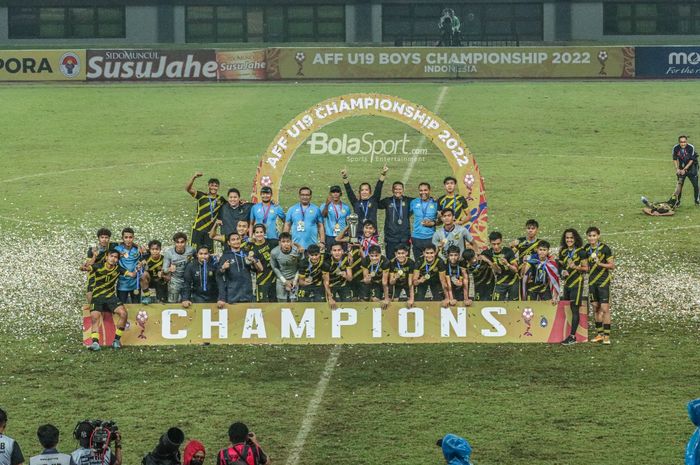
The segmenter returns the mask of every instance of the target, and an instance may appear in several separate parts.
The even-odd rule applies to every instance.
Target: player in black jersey
[[[163,275],[163,266],[164,258],[162,254],[162,245],[160,241],[156,240],[152,240],[148,244],[149,253],[143,257],[141,264],[143,272],[141,276],[141,289],[143,290],[141,298],[141,303],[145,305],[149,304],[154,301],[161,303],[167,302],[168,294],[168,284]]]
[[[559,283],[559,272],[557,264],[549,255],[550,243],[544,240],[540,240],[537,249],[537,255],[525,258],[523,276],[523,284],[527,286],[527,293],[524,289],[522,294],[527,296],[526,300],[539,301],[550,301],[554,304],[558,303],[560,290]]]
[[[492,300],[494,284],[494,275],[492,269],[486,261],[483,261],[481,255],[477,256],[473,249],[465,249],[462,255],[463,261],[474,281],[474,293],[473,300],[480,301],[487,301]]]
[[[509,248],[503,248],[502,233],[495,231],[489,234],[489,240],[492,247],[481,254],[482,260],[488,263],[492,270],[495,278],[494,290],[492,299],[495,301],[513,301],[518,300],[519,295],[518,276],[518,263],[514,252]]]
[[[447,250],[446,275],[447,293],[446,298],[450,306],[456,306],[459,300],[466,306],[472,305],[472,301],[469,297],[469,276],[467,268],[461,261],[461,255],[459,247],[455,246],[450,246]]]
[[[610,282],[615,265],[613,253],[609,246],[600,242],[600,230],[594,226],[587,228],[588,245],[586,249],[589,267],[589,300],[595,313],[595,322],[597,335],[591,342],[602,342],[606,345],[610,344],[611,321],[610,304]]]
[[[571,228],[565,230],[561,239],[558,260],[561,276],[564,281],[562,285],[562,300],[569,301],[572,314],[571,327],[570,335],[561,343],[565,345],[576,344],[576,334],[579,323],[579,309],[582,301],[584,282],[584,275],[588,270],[588,258],[583,246],[583,241],[576,229]]]
[[[303,302],[322,302],[326,300],[325,291],[323,283],[323,266],[325,258],[321,253],[320,248],[317,244],[311,244],[306,250],[307,256],[301,260],[299,267],[298,284],[299,288],[298,293],[298,301]]]
[[[125,306],[117,296],[117,281],[119,276],[123,275],[132,277],[136,277],[136,272],[130,272],[118,265],[121,252],[114,250],[109,250],[106,254],[104,262],[97,264],[85,264],[80,268],[84,271],[93,273],[95,278],[92,296],[91,317],[91,333],[92,343],[89,348],[95,351],[100,350],[99,339],[99,321],[101,312],[109,312],[115,314],[120,318],[116,322],[116,330],[113,348],[117,349],[121,348],[120,340],[126,325],[128,314]]]
[[[324,261],[324,265],[322,269],[324,286],[326,292],[327,300],[332,310],[335,309],[337,302],[347,302],[351,300],[352,292],[350,285],[353,275],[353,271],[350,263],[351,259],[345,253],[341,243],[336,243],[331,246],[330,253],[330,257]]]
[[[208,233],[211,228],[219,217],[220,210],[226,201],[222,196],[218,194],[220,183],[218,179],[212,178],[208,180],[208,192],[197,191],[193,186],[196,179],[202,176],[202,172],[197,172],[190,179],[187,184],[185,190],[196,200],[197,204],[195,218],[193,222],[192,233],[190,238],[191,246],[196,249],[198,245],[207,245],[209,250],[213,250],[213,242]]]
[[[455,224],[462,225],[468,224],[470,219],[469,217],[468,202],[464,197],[456,192],[457,180],[451,176],[447,176],[443,182],[446,193],[438,198],[438,210],[441,212],[446,209],[451,209],[454,213],[454,218]],[[438,214],[438,219],[441,217]]]
[[[525,224],[525,236],[511,242],[511,248],[517,257],[520,277],[524,277],[525,271],[525,264],[528,258],[535,258],[540,241],[537,237],[539,230],[539,223],[534,219],[528,219]],[[521,289],[520,296],[521,300],[527,300],[527,294],[529,291],[529,284],[526,284],[525,289]]]
[[[97,236],[98,242],[96,246],[88,248],[87,253],[87,259],[84,264],[86,265],[99,264],[104,262],[107,252],[111,249],[115,248],[118,244],[117,242],[111,242],[111,231],[106,228],[100,228],[97,232]],[[92,299],[92,290],[94,286],[94,274],[89,271],[88,276],[86,299],[86,303],[84,306],[84,310],[90,310]]]
[[[415,300],[415,292],[413,282],[413,275],[416,268],[415,263],[409,256],[409,249],[407,245],[401,244],[396,248],[394,259],[389,262],[390,266],[389,271],[389,284],[393,301],[405,301],[410,309],[413,305]]]
[[[446,293],[446,287],[445,264],[437,255],[436,247],[432,244],[428,244],[423,252],[423,258],[421,259],[414,272],[414,286],[416,286],[416,300],[421,301],[441,301],[443,306],[447,306],[449,302],[445,299]],[[426,298],[428,289],[431,293],[431,299]]]
[[[389,291],[389,261],[382,255],[380,246],[376,245],[371,245],[367,256],[363,258],[361,265],[363,273],[363,293],[361,297],[363,301],[382,302],[381,307],[385,308],[389,305],[391,297]]]
[[[262,266],[262,271],[256,271],[256,298],[258,302],[276,302],[276,277],[270,263],[271,253],[272,249],[269,240],[266,239],[266,226],[263,224],[256,224],[253,228],[253,241],[244,245],[243,249],[248,252],[252,251],[254,255],[260,262]]]

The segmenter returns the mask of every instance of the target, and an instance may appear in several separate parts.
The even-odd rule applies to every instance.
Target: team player
[[[118,296],[120,301],[126,303],[140,303],[140,298],[141,256],[139,248],[134,242],[134,229],[125,227],[122,231],[122,242],[114,248],[120,253],[119,266],[130,272],[130,274],[123,274],[119,276],[117,287]]]
[[[256,224],[253,228],[253,240],[244,246],[246,250],[253,253],[255,257],[259,260],[262,267],[261,271],[256,272],[256,300],[259,302],[275,302],[277,293],[276,290],[276,283],[275,274],[270,264],[272,247],[269,240],[266,237],[266,228],[264,224]]]
[[[296,204],[289,208],[286,217],[285,227],[284,228],[285,232],[291,232],[294,243],[302,249],[306,249],[313,244],[319,244],[320,247],[325,248],[325,233],[323,223],[323,219],[319,207],[311,203],[312,191],[309,187],[303,187],[298,190],[300,201]]]
[[[119,317],[116,323],[116,329],[113,348],[117,349],[121,348],[121,339],[128,317],[127,309],[117,295],[117,283],[119,276],[125,275],[135,278],[136,272],[127,270],[119,265],[120,252],[116,250],[108,250],[103,263],[89,265],[84,264],[81,269],[92,273],[95,278],[92,297],[91,318],[91,333],[92,343],[88,349],[95,351],[100,351],[99,336],[99,328],[100,312],[107,312],[115,314]]]
[[[249,235],[253,237],[253,226],[259,224],[263,224],[266,229],[265,237],[269,243],[271,249],[277,246],[279,238],[278,225],[278,221],[285,222],[285,213],[282,207],[272,201],[272,189],[268,186],[263,186],[260,191],[261,201],[253,206],[250,212],[250,228]]]
[[[437,228],[432,237],[432,242],[437,248],[441,258],[446,259],[446,252],[450,247],[455,246],[459,249],[460,256],[464,251],[466,246],[476,250],[476,244],[474,239],[469,231],[466,227],[455,223],[455,214],[452,209],[446,208],[441,211],[442,226]]]
[[[222,196],[218,194],[220,183],[218,179],[212,178],[208,180],[208,192],[197,191],[193,186],[196,179],[204,175],[200,172],[196,172],[190,179],[184,188],[197,202],[195,218],[193,223],[192,232],[190,239],[191,246],[196,249],[198,245],[207,245],[210,251],[213,249],[213,242],[208,233],[211,228],[219,217],[220,211],[226,200]]]
[[[378,205],[381,198],[381,194],[385,178],[389,168],[385,164],[380,172],[380,174],[373,193],[369,183],[363,182],[359,188],[359,200],[352,189],[348,176],[347,169],[340,170],[343,182],[347,195],[348,200],[352,206],[354,211],[358,216],[358,224],[363,224],[366,220],[370,220],[377,225],[377,217]],[[358,236],[362,233],[358,230]]]
[[[303,255],[293,243],[291,235],[287,232],[281,232],[279,239],[279,245],[272,250],[270,260],[272,269],[276,276],[276,294],[278,302],[289,302],[296,301],[297,297],[297,293],[298,271]]]
[[[193,259],[194,249],[187,244],[187,235],[183,232],[178,232],[173,235],[174,246],[165,250],[163,264],[163,276],[168,282],[168,303],[177,303],[181,301],[181,291],[184,284],[184,273],[186,265],[189,261]]]
[[[538,248],[540,241],[537,237],[539,230],[539,223],[534,219],[528,219],[525,224],[525,236],[511,242],[511,248],[516,255],[518,260],[519,272],[520,277],[524,276],[525,263],[528,258],[536,258]],[[527,292],[529,292],[529,284],[528,287],[524,288],[520,296],[522,300],[527,300]]]
[[[445,263],[437,256],[437,252],[435,247],[432,243],[427,245],[423,252],[423,256],[415,270],[413,278],[416,289],[416,300],[423,301],[442,301],[442,305],[447,306],[448,302],[445,298],[447,293],[446,286]],[[427,299],[427,293],[429,289],[431,294],[431,299]]]
[[[252,271],[262,271],[262,265],[258,259],[254,256],[250,256],[244,248],[241,235],[236,232],[229,235],[227,248],[224,252],[219,260],[217,275],[218,296],[217,307],[224,308],[226,304],[254,301],[252,278]]]
[[[561,343],[565,345],[576,344],[576,334],[579,323],[579,310],[582,300],[584,281],[584,275],[588,270],[588,257],[583,247],[583,241],[576,229],[571,228],[565,230],[561,239],[559,255],[558,259],[561,276],[564,281],[563,285],[562,300],[569,301],[572,314],[571,327],[570,335]]]
[[[466,307],[471,305],[472,301],[469,297],[469,276],[467,266],[463,265],[461,261],[462,254],[457,246],[452,245],[447,249],[446,272],[446,299],[451,307],[457,304],[458,301],[462,301]]]
[[[614,255],[609,246],[600,242],[600,231],[596,226],[591,226],[586,231],[588,242],[586,250],[588,256],[589,272],[589,299],[594,310],[597,335],[591,342],[603,342],[603,344],[610,344],[611,321],[610,304],[610,284],[612,272],[615,268]]]
[[[184,285],[182,291],[182,307],[187,308],[193,303],[203,303],[214,302],[218,296],[218,292],[216,278],[216,273],[217,261],[210,253],[209,249],[204,244],[198,247],[196,260],[189,261],[186,267],[184,275]]]
[[[328,198],[321,211],[321,215],[324,219],[325,243],[326,250],[330,250],[331,246],[336,243],[336,239],[346,227],[346,221],[347,217],[351,212],[351,207],[341,201],[342,189],[338,186],[331,186]]]
[[[367,256],[363,258],[361,265],[363,274],[363,292],[361,297],[363,301],[382,302],[381,307],[386,309],[391,299],[389,289],[389,261],[381,253],[381,249],[378,245],[374,245],[369,248],[369,252]]]
[[[514,252],[509,248],[504,248],[503,243],[502,234],[497,231],[489,233],[489,239],[491,248],[485,251],[481,254],[482,260],[489,264],[494,275],[494,288],[492,300],[499,301],[513,301],[518,300],[519,293],[518,278],[518,263]]]
[[[143,270],[140,281],[142,292],[141,303],[146,304],[150,304],[154,298],[156,302],[162,303],[167,302],[168,296],[168,283],[164,278],[163,271],[164,257],[162,253],[162,245],[160,241],[156,240],[151,240],[148,245],[149,253],[143,258],[141,265]]]
[[[531,256],[524,261],[523,282],[523,288],[522,295],[527,295],[527,300],[540,301],[550,301],[555,304],[559,299],[559,274],[556,262],[549,257],[550,243],[544,240],[540,240],[537,249],[536,258]]]
[[[440,212],[450,208],[454,213],[455,223],[458,225],[466,225],[469,221],[468,201],[461,195],[456,193],[457,179],[451,176],[449,176],[444,179],[443,184],[446,193],[438,198],[438,208]]]
[[[485,261],[481,255],[477,255],[475,251],[471,249],[466,249],[462,255],[463,261],[473,279],[474,285],[474,300],[481,301],[487,301],[492,300],[494,284],[494,275],[492,270],[487,261]]]
[[[350,283],[352,280],[353,274],[349,256],[345,254],[341,243],[334,243],[330,249],[330,257],[324,261],[324,266],[322,266],[324,287],[326,292],[327,301],[332,309],[336,309],[336,302],[347,302],[351,300],[352,294],[352,290]]]
[[[403,301],[407,302],[408,308],[412,307],[415,300],[415,291],[413,283],[413,275],[416,268],[415,263],[409,256],[409,248],[405,245],[399,245],[396,250],[394,259],[390,260],[389,277],[389,282],[391,293],[392,301]]]
[[[419,184],[419,198],[413,199],[410,203],[410,213],[413,217],[413,227],[411,240],[413,249],[413,256],[416,261],[420,260],[426,246],[432,243],[437,217],[438,206],[436,201],[430,195],[430,184],[423,182]]]
[[[321,253],[320,247],[316,244],[310,244],[307,249],[307,257],[301,260],[298,271],[298,300],[302,302],[322,302],[326,300],[323,278],[323,270],[325,257]]]
[[[5,465],[23,465],[25,460],[19,443],[12,438],[4,434],[7,426],[8,417],[6,412],[2,409],[0,409],[0,464]]]
[[[97,236],[98,242],[96,246],[88,248],[87,253],[87,259],[84,264],[88,266],[94,264],[99,264],[103,262],[109,249],[113,249],[119,244],[115,242],[111,242],[111,231],[106,228],[100,228],[97,232]],[[94,275],[90,272],[88,276],[86,300],[87,302],[84,309],[89,311],[92,297],[92,289],[94,286]]]

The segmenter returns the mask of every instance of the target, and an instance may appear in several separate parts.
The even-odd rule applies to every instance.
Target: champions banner
[[[392,303],[385,311],[375,303],[356,302],[332,311],[326,303],[267,303],[233,304],[219,310],[215,304],[195,304],[187,309],[174,305],[128,305],[129,322],[122,338],[123,345],[226,344],[369,344],[392,343],[445,343],[466,342],[489,343],[560,343],[570,332],[570,315],[568,302],[561,302],[556,306],[548,302],[480,302],[468,307],[441,308],[439,303],[419,302],[412,308],[406,308],[400,303]],[[113,341],[115,328],[111,313],[103,313],[99,331],[101,344],[108,345]],[[581,324],[576,337],[579,342],[587,341],[587,313],[580,313]],[[84,311],[83,340],[89,345],[91,321],[89,312]]]
[[[0,51],[0,81],[85,81],[86,50],[11,50],[9,51]]]
[[[443,78],[629,78],[635,76],[634,47],[601,46],[597,47],[483,47],[445,48],[430,47],[356,48],[286,48],[268,49],[268,79],[391,79],[395,78],[418,79]]]

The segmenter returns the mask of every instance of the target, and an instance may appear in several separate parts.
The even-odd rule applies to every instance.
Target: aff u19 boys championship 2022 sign
[[[121,340],[127,345],[220,344],[318,344],[443,343],[469,342],[490,343],[518,342],[559,343],[570,333],[570,312],[566,310],[569,302],[559,302],[557,306],[547,302],[489,302],[475,303],[471,306],[446,308],[435,302],[418,302],[411,309],[396,301],[383,310],[378,304],[354,302],[332,310],[324,303],[231,304],[220,310],[215,304],[195,304],[186,309],[176,305],[129,306],[130,320]],[[111,344],[116,329],[110,314],[105,313],[101,326],[100,337],[102,344]],[[587,315],[583,309],[577,337],[579,342],[587,340]],[[86,311],[84,321],[84,341],[90,340],[90,318]]]

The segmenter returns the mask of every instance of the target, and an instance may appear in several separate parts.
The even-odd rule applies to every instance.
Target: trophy
[[[358,215],[356,213],[352,213],[348,215],[346,220],[349,227],[350,235],[350,243],[358,243],[357,234],[357,227],[359,219]]]

